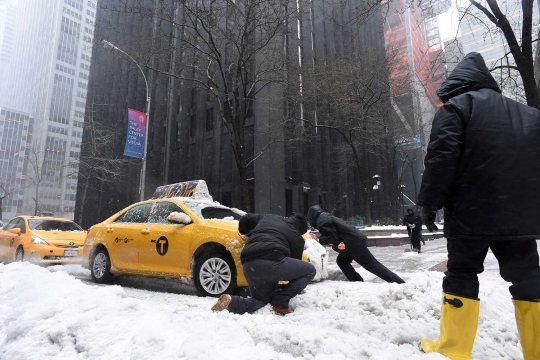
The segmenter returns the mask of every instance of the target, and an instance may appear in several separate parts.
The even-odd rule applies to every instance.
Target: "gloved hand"
[[[409,226],[408,224],[409,228],[413,229],[414,227],[415,229],[415,224],[409,224]]]
[[[435,223],[437,210],[438,209],[434,208],[424,207],[422,210],[422,217],[423,221],[427,228],[429,232],[434,232],[439,230]]]

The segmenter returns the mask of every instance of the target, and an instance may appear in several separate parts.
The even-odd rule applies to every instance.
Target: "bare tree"
[[[89,190],[94,189],[99,191],[103,191],[103,185],[112,182],[119,181],[125,174],[125,166],[133,162],[133,160],[127,159],[115,151],[115,145],[118,134],[110,129],[100,128],[94,119],[95,116],[99,117],[99,111],[109,104],[97,104],[92,101],[87,106],[87,114],[84,125],[84,138],[82,144],[84,150],[81,154],[79,159],[68,164],[68,171],[66,175],[69,178],[78,178],[78,187],[79,187],[77,204],[78,216],[77,223],[82,224],[85,212],[86,206],[89,200]]]
[[[478,44],[490,43],[495,44],[502,40],[504,52],[500,58],[487,64],[504,92],[517,100],[525,102],[530,106],[540,109],[540,98],[537,79],[538,71],[534,66],[537,55],[535,48],[538,37],[537,24],[533,24],[534,1],[530,0],[523,0],[516,2],[497,0],[470,0],[457,5],[459,16],[459,26],[462,33],[480,28],[484,30],[481,34],[477,33],[471,35]],[[459,38],[457,32],[455,37],[450,44],[452,60],[446,58],[445,63],[453,68],[456,63],[461,60],[462,56],[455,56],[456,48],[459,43]],[[431,0],[417,0],[424,6],[433,6],[435,2]],[[463,52],[460,48],[458,52]]]
[[[2,180],[0,182],[0,220],[2,220],[3,216],[2,210],[3,204],[3,200],[8,197],[12,195],[17,189],[18,191],[18,187],[14,185],[11,181],[7,180],[6,181]]]
[[[40,187],[43,183],[49,176],[44,168],[45,162],[45,150],[41,147],[29,147],[26,155],[30,170],[27,174],[23,174],[23,179],[27,180],[33,185],[35,189],[34,195],[32,199],[34,203],[34,214],[36,217],[39,213],[39,201]]]
[[[143,50],[137,57],[142,64],[154,72],[186,81],[196,88],[202,89],[217,102],[221,120],[229,134],[231,146],[239,176],[242,205],[248,212],[251,207],[248,179],[248,168],[258,156],[247,145],[250,134],[246,126],[252,114],[255,99],[259,100],[263,90],[273,84],[283,83],[285,62],[283,48],[286,35],[289,29],[289,22],[293,23],[298,14],[297,1],[286,0],[278,1],[256,0],[185,0],[173,1],[158,0],[145,4],[141,2],[132,3],[126,0],[124,7],[107,10],[137,13],[144,17],[151,18],[156,26],[152,48]],[[174,58],[175,66],[164,66],[159,61],[155,61],[156,57]]]

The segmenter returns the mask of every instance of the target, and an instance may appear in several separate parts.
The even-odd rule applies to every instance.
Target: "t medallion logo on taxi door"
[[[164,235],[157,240],[158,241],[154,240],[151,242],[156,242],[156,251],[157,251],[159,255],[164,256],[168,251],[168,240]]]

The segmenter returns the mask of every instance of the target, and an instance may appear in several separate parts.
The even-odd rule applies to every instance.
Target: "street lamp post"
[[[401,191],[401,207],[402,217],[404,217],[404,207],[403,192],[405,187],[406,186],[402,184],[400,185]]]
[[[145,186],[146,168],[147,149],[148,141],[148,132],[150,121],[150,108],[151,100],[149,92],[148,82],[145,74],[141,67],[133,57],[126,52],[116,46],[110,42],[105,40],[102,40],[103,47],[112,51],[116,51],[120,52],[129,58],[133,62],[137,65],[144,79],[146,88],[146,119],[145,134],[144,149],[143,153],[141,170],[139,190],[140,194],[140,201],[144,201]]]
[[[381,183],[380,178],[381,180],[381,176],[377,174],[376,173],[373,177],[376,183],[373,187],[373,190],[377,190],[377,202],[376,208],[377,210],[376,214],[377,214],[378,219],[379,221],[381,216],[380,212],[381,214],[380,208],[381,210],[380,197],[380,191],[378,191],[380,189]]]

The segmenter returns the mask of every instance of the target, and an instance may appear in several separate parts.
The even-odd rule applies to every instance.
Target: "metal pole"
[[[401,187],[401,205],[402,219],[404,216],[404,207],[403,192],[403,187]]]
[[[128,57],[131,61],[135,63],[139,69],[144,79],[146,88],[146,117],[145,136],[144,149],[143,153],[141,169],[139,190],[140,196],[140,201],[144,201],[145,186],[146,168],[147,149],[148,141],[148,133],[150,121],[150,111],[151,99],[149,95],[149,88],[147,79],[145,74],[141,67],[134,58],[124,51],[113,44],[105,40],[102,40],[102,43],[105,48],[121,52]]]
[[[144,151],[142,161],[140,180],[140,201],[144,201],[145,188],[146,166],[147,151],[148,141],[148,136],[150,116],[150,109],[151,99],[149,93],[148,84],[146,83],[146,89],[147,93],[146,104],[146,123],[145,136]],[[146,79],[145,77],[145,83]]]

